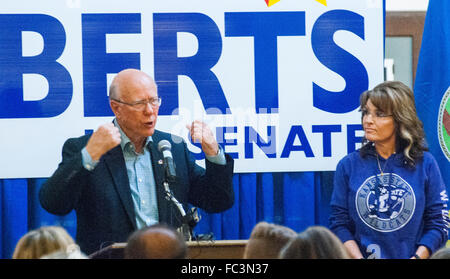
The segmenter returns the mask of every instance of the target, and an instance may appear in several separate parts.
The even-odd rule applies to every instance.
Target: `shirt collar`
[[[114,124],[119,130],[121,137],[121,142],[120,144],[121,146],[123,152],[128,144],[132,144],[130,139],[128,137],[123,131],[120,126],[117,122],[117,121],[115,117],[113,121]],[[145,146],[149,146],[147,145],[151,142],[153,142],[152,136],[148,136],[146,140]]]

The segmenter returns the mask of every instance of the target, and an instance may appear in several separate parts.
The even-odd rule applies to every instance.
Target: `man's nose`
[[[153,112],[154,109],[150,102],[147,102],[145,105],[145,107],[144,112],[148,114],[154,113]]]

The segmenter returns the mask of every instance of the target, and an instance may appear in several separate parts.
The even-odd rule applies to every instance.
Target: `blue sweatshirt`
[[[363,158],[357,150],[344,157],[339,163],[335,172],[334,187],[331,202],[330,228],[342,241],[355,240],[365,258],[389,258],[393,259],[410,258],[415,254],[418,246],[423,245],[427,247],[431,253],[443,246],[448,239],[448,226],[449,222],[447,205],[448,197],[437,163],[430,153],[424,152],[423,159],[417,161],[415,168],[407,167],[404,158],[404,154],[393,154],[386,160],[380,156],[378,165],[376,154],[374,150]],[[381,176],[380,167],[384,171]]]

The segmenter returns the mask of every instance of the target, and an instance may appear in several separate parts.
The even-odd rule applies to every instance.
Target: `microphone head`
[[[171,143],[169,141],[165,140],[161,140],[158,144],[158,151],[163,152],[161,151],[167,150],[171,150]]]

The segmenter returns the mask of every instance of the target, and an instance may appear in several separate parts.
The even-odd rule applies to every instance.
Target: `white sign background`
[[[62,144],[70,137],[82,136],[86,129],[96,129],[101,124],[111,121],[113,117],[84,117],[83,106],[83,76],[81,15],[89,13],[141,13],[141,34],[111,34],[106,36],[106,48],[108,53],[132,52],[140,53],[141,69],[152,76],[154,72],[153,53],[153,13],[202,13],[214,20],[222,36],[222,53],[218,62],[212,69],[219,80],[232,113],[228,115],[211,115],[206,114],[195,85],[189,77],[179,75],[179,115],[158,117],[157,128],[187,138],[186,124],[195,119],[203,119],[215,131],[215,127],[237,127],[237,133],[227,133],[225,138],[237,140],[237,145],[225,145],[225,151],[237,154],[235,161],[235,172],[314,171],[334,170],[338,161],[347,154],[347,124],[360,124],[360,114],[356,108],[353,112],[339,114],[322,111],[313,106],[312,82],[330,91],[338,92],[344,89],[346,84],[343,78],[320,63],[314,54],[311,44],[311,31],[318,17],[331,10],[349,10],[364,17],[364,40],[351,32],[337,31],[333,38],[336,44],[355,57],[363,64],[368,74],[370,88],[383,81],[383,0],[327,0],[327,7],[315,1],[282,0],[269,8],[263,0],[236,0],[216,1],[194,0],[138,1],[134,0],[122,1],[101,0],[91,1],[74,0],[68,1],[55,0],[37,1],[16,0],[3,3],[0,14],[44,14],[56,18],[64,26],[67,38],[65,49],[58,61],[69,71],[73,82],[73,97],[68,109],[56,117],[46,118],[0,119],[0,178],[21,178],[48,177],[53,173],[61,159]],[[279,112],[270,114],[255,114],[255,91],[254,46],[252,37],[225,37],[224,12],[275,12],[280,11],[305,11],[305,36],[278,36],[278,66]],[[276,158],[269,158],[257,145],[253,143],[253,158],[244,159],[244,130],[247,125],[258,131],[263,140],[267,140],[267,126],[276,126]],[[301,124],[315,157],[306,157],[304,151],[292,151],[288,158],[279,158],[293,125]],[[24,75],[24,100],[39,100],[45,98],[48,88],[47,79],[38,75]],[[312,125],[341,125],[341,132],[331,134],[332,157],[323,157],[323,133],[312,133]],[[38,55],[43,49],[43,38],[35,32],[22,32],[23,55]],[[195,55],[198,45],[194,34],[178,33],[178,57]],[[200,149],[190,144],[193,152],[198,153]],[[303,145],[297,137],[294,145]],[[109,83],[114,75],[108,75]]]

